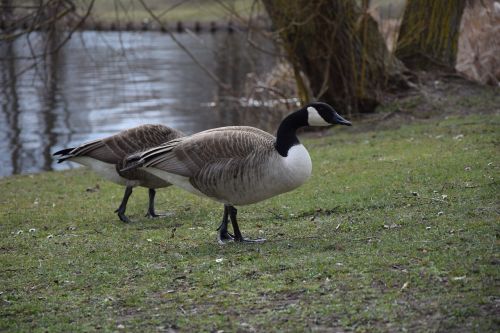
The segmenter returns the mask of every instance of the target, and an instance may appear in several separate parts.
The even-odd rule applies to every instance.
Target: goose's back
[[[211,165],[218,164],[223,161],[227,162],[232,161],[241,161],[251,156],[258,152],[263,155],[270,152],[274,149],[274,138],[271,134],[255,128],[242,126],[233,126],[213,129],[197,133],[188,137],[179,138],[171,144],[167,144],[167,148],[163,151],[156,152],[152,150],[153,153],[146,157],[147,161],[145,166],[150,166],[158,168],[168,172],[187,177],[193,177],[204,169]]]
[[[99,156],[97,157],[106,158],[102,155],[108,154],[117,157],[114,161],[116,163],[120,162],[129,155],[140,152],[153,147],[160,145],[164,143],[183,136],[181,132],[163,125],[142,125],[140,126],[125,130],[112,136],[106,138],[102,140],[103,146],[106,148],[101,151],[98,149],[90,153]]]

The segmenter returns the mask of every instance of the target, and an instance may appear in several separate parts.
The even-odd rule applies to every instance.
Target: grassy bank
[[[228,1],[206,0],[191,0],[187,1],[165,0],[145,0],[145,4],[151,9],[154,14],[165,22],[171,22],[184,21],[193,22],[226,21],[231,19],[235,20],[234,14],[237,13],[240,17],[247,18],[252,14],[253,16],[264,13],[263,5],[259,2],[252,0],[234,0]],[[122,22],[127,21],[140,23],[145,19],[151,20],[151,16],[141,3],[135,0],[121,0],[117,1],[103,0],[95,0],[94,7],[92,13],[92,18],[104,22]],[[404,1],[400,0],[375,0],[371,3],[374,8],[379,8],[382,12],[383,17],[400,17],[404,6]],[[81,10],[84,11],[86,7],[84,5]]]
[[[165,22],[169,22],[186,21],[191,22],[228,21],[231,17],[233,13],[237,13],[243,17],[248,17],[252,12],[253,0],[218,1],[210,0],[173,1],[157,0],[149,0],[145,2],[149,9],[160,19]],[[143,22],[143,20],[152,20],[150,14],[139,1],[131,0],[112,1],[106,0],[97,0],[92,11],[92,19],[103,22]],[[256,15],[255,9],[261,12],[261,6],[254,7],[253,15]]]
[[[355,132],[347,128],[335,128],[331,136],[304,140],[313,160],[313,177],[300,189],[265,202],[239,209],[241,231],[250,237],[266,237],[268,242],[257,245],[216,245],[216,230],[223,207],[172,188],[159,191],[157,207],[174,213],[169,219],[149,220],[143,217],[147,203],[146,189],[136,189],[127,210],[134,223],[122,224],[113,212],[121,200],[122,188],[100,180],[88,171],[50,172],[32,176],[17,176],[0,180],[0,331],[169,331],[193,332],[198,331],[336,331],[498,331],[499,269],[498,237],[499,231],[498,180],[500,163],[498,149],[500,116],[491,114],[450,117],[376,132]]]

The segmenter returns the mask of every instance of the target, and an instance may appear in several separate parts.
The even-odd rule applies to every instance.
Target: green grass
[[[269,241],[259,245],[239,244],[217,245],[215,231],[222,214],[222,206],[171,187],[158,192],[157,208],[174,212],[174,217],[156,220],[146,220],[147,192],[144,188],[135,190],[127,212],[134,222],[128,225],[121,223],[113,212],[121,200],[123,188],[100,180],[87,170],[44,173],[32,176],[16,176],[0,180],[0,331],[165,331],[169,329],[185,332],[210,331],[348,331],[365,332],[388,331],[498,331],[499,267],[498,236],[500,232],[498,199],[499,153],[499,115],[452,116],[444,120],[431,120],[391,130],[358,133],[349,128],[336,128],[331,136],[304,140],[313,160],[313,176],[307,184],[296,190],[256,205],[239,208],[240,228],[248,237],[266,237]],[[86,191],[98,184],[98,191]]]
[[[252,13],[253,0],[232,0],[228,1],[202,0],[174,1],[176,0],[145,0],[145,3],[152,12],[164,22],[169,22],[186,21],[190,22],[227,21],[231,18],[232,14],[236,13],[243,17],[248,17],[262,12],[262,5],[256,5]],[[146,19],[152,20],[150,15],[139,1],[133,0],[121,0],[117,1],[105,0],[97,0],[92,11],[92,17],[97,20],[107,22],[141,22]],[[87,9],[83,5],[82,10]]]

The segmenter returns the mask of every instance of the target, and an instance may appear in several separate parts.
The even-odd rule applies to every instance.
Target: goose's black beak
[[[333,124],[337,124],[349,126],[352,126],[352,123],[349,121],[345,119],[336,113],[335,113],[333,121]]]

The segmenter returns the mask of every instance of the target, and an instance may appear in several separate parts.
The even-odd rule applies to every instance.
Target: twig
[[[452,204],[448,201],[436,198],[429,197],[417,196],[407,196],[407,198],[411,198],[424,199],[432,201],[443,202],[441,203]]]
[[[70,12],[74,11],[74,5],[70,2],[66,2],[69,3],[69,7],[67,7],[63,10],[55,15],[46,20],[39,23],[35,24],[32,26],[32,30],[41,28],[41,27],[54,23],[60,19],[65,16]],[[25,31],[21,30],[22,31],[8,35],[4,36],[6,35],[0,37],[0,41],[5,41],[15,39],[20,36],[21,36],[26,33]],[[91,6],[93,5],[94,0],[93,0]]]
[[[58,52],[66,43],[72,36],[74,32],[80,28],[80,27],[90,15],[92,9],[95,2],[95,0],[91,0],[86,12],[80,19],[76,25],[72,28],[64,39],[55,47],[49,50],[45,49],[42,53],[35,53],[30,41],[29,37],[32,32],[48,23],[53,23],[63,17],[68,13],[74,10],[74,6],[68,8],[59,13],[54,17],[41,23],[32,25],[28,31],[22,31],[16,34],[16,38],[23,35],[27,35],[27,42],[30,48],[31,54],[29,57],[16,57],[16,59],[34,59],[44,57],[50,54]],[[12,34],[11,36],[4,37],[6,36],[0,36],[0,41],[8,40],[12,38]],[[4,60],[8,58],[3,58]]]
[[[440,199],[436,198],[428,197],[418,197],[420,198],[429,200],[434,201],[436,201],[444,203],[450,204],[450,202]]]

